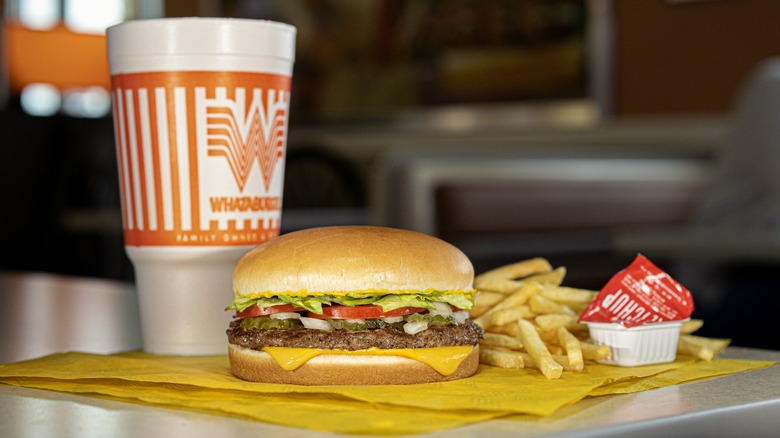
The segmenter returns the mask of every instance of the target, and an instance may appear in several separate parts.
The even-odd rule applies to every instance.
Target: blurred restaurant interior
[[[460,247],[472,260],[477,272],[538,255],[567,268],[566,285],[597,289],[641,252],[689,288],[696,299],[696,315],[706,320],[701,335],[732,338],[737,345],[780,349],[774,313],[780,302],[780,155],[780,63],[780,2],[773,0],[319,0],[4,0],[0,72],[0,188],[4,207],[0,219],[0,271],[41,272],[132,281],[133,272],[123,247],[104,31],[107,26],[128,19],[186,16],[219,16],[270,19],[294,24],[298,30],[286,167],[282,232],[323,225],[365,224],[401,227],[437,235]]]

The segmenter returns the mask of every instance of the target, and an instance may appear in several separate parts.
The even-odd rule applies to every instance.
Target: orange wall
[[[99,35],[74,33],[62,26],[46,31],[31,30],[14,23],[9,23],[4,26],[5,54],[9,71],[9,80],[12,92],[17,92],[26,84],[33,82],[43,82],[53,84],[64,88],[97,85],[110,89],[110,81],[104,35]]]

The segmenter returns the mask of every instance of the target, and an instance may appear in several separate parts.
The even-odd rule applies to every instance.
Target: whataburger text
[[[221,196],[217,197],[210,197],[209,201],[212,213],[233,212],[242,212],[251,211],[255,212],[262,211],[277,211],[281,209],[281,199],[277,196],[267,196],[263,197],[259,196]]]

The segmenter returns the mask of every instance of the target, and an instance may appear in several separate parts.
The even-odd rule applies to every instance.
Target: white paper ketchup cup
[[[112,80],[113,112],[122,209],[125,248],[135,268],[144,350],[155,354],[202,355],[226,353],[225,332],[232,316],[223,310],[232,301],[232,271],[239,257],[252,247],[278,235],[280,225],[289,104],[296,31],[293,26],[269,21],[215,18],[168,18],[125,22],[107,29],[108,54]]]
[[[597,362],[628,367],[670,362],[675,361],[680,331],[683,321],[673,321],[668,322],[653,323],[632,327],[626,327],[619,323],[604,323],[586,322],[591,338],[596,345],[608,345],[611,350],[611,355],[605,359]]]

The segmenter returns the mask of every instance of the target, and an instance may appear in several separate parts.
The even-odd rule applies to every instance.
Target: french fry
[[[486,332],[479,346],[498,347],[515,350],[523,349],[523,346],[519,339],[515,336],[511,336],[503,334],[497,333]]]
[[[526,283],[517,291],[509,295],[502,301],[498,303],[481,315],[473,320],[474,322],[483,327],[485,327],[487,321],[491,318],[491,314],[503,309],[524,305],[527,302],[531,295],[541,292],[541,287],[536,283]]]
[[[530,297],[529,302],[530,309],[533,313],[540,314],[573,314],[574,312],[569,308],[541,295],[535,295]]]
[[[560,286],[564,279],[566,272],[566,267],[559,267],[550,271],[532,275],[524,278],[522,281],[527,282],[534,281],[545,286]]]
[[[588,329],[586,325],[577,323],[578,318],[576,315],[564,314],[543,314],[535,317],[535,321],[536,323],[542,331],[549,331],[556,330],[560,327],[565,327],[570,330],[580,331]]]
[[[564,287],[558,287],[552,287],[544,288],[542,295],[550,299],[559,303],[570,304],[587,304],[591,302],[598,292],[583,289]]]
[[[480,362],[489,365],[496,366],[502,368],[524,368],[524,361],[522,355],[519,353],[511,350],[507,350],[499,348],[489,348],[480,346]]]
[[[532,295],[540,293],[542,291],[541,286],[537,283],[524,283],[522,287],[507,297],[502,301],[493,306],[490,311],[500,310],[501,309],[520,306],[525,304]]]
[[[543,285],[552,287],[559,286],[562,282],[566,272],[565,268],[560,267],[548,272],[543,272],[525,277],[521,280],[509,279],[504,278],[494,275],[481,275],[475,278],[474,287],[482,291],[487,291],[503,293],[505,294],[514,292],[521,287],[525,283],[534,281]]]
[[[591,343],[585,342],[581,342],[580,345],[584,360],[592,360],[596,361],[605,359],[612,355],[611,350],[609,346],[605,345],[596,345]]]
[[[563,368],[560,364],[556,362],[539,336],[534,326],[529,321],[521,319],[518,322],[520,334],[520,339],[528,353],[537,365],[544,376],[548,379],[560,379]]]
[[[501,334],[519,339],[519,329],[515,320],[511,322],[503,325],[490,327],[486,333],[494,333]]]
[[[534,315],[531,311],[529,307],[525,305],[520,305],[522,306],[498,309],[485,314],[483,319],[481,316],[476,322],[484,328],[489,328],[495,326],[499,326],[510,323],[519,319],[531,318]]]
[[[476,298],[474,307],[469,312],[471,319],[475,318],[481,315],[501,301],[506,297],[505,294],[492,291],[478,291]]]
[[[695,332],[700,329],[703,325],[703,321],[699,319],[692,319],[683,322],[680,331],[681,334],[690,334]]]
[[[538,257],[530,259],[496,268],[478,276],[475,279],[475,285],[481,281],[486,277],[494,277],[512,280],[527,277],[531,275],[552,271],[552,267],[546,259]]]
[[[545,344],[550,345],[559,345],[559,340],[557,330],[543,330],[539,329],[538,333]]]
[[[545,343],[547,349],[550,353],[550,354],[554,356],[557,355],[562,355],[566,352],[564,350],[561,346],[555,344],[551,344]]]
[[[562,346],[566,354],[571,369],[577,371],[582,371],[584,368],[584,363],[580,341],[570,332],[564,327],[560,327],[557,332],[558,336],[559,345]]]
[[[567,356],[563,355],[552,355],[553,359],[559,364],[560,364],[564,371],[582,371],[572,368],[572,367]],[[539,369],[538,365],[534,361],[532,357],[527,353],[523,352],[519,352],[520,356],[524,359],[524,368]]]
[[[728,339],[708,338],[692,335],[684,335],[680,335],[677,349],[678,353],[687,354],[709,362],[715,356],[727,348],[731,341]]]
[[[495,292],[503,294],[508,294],[514,292],[523,286],[525,282],[516,280],[502,278],[494,276],[490,276],[486,277],[478,277],[474,282],[474,287],[479,290]]]

